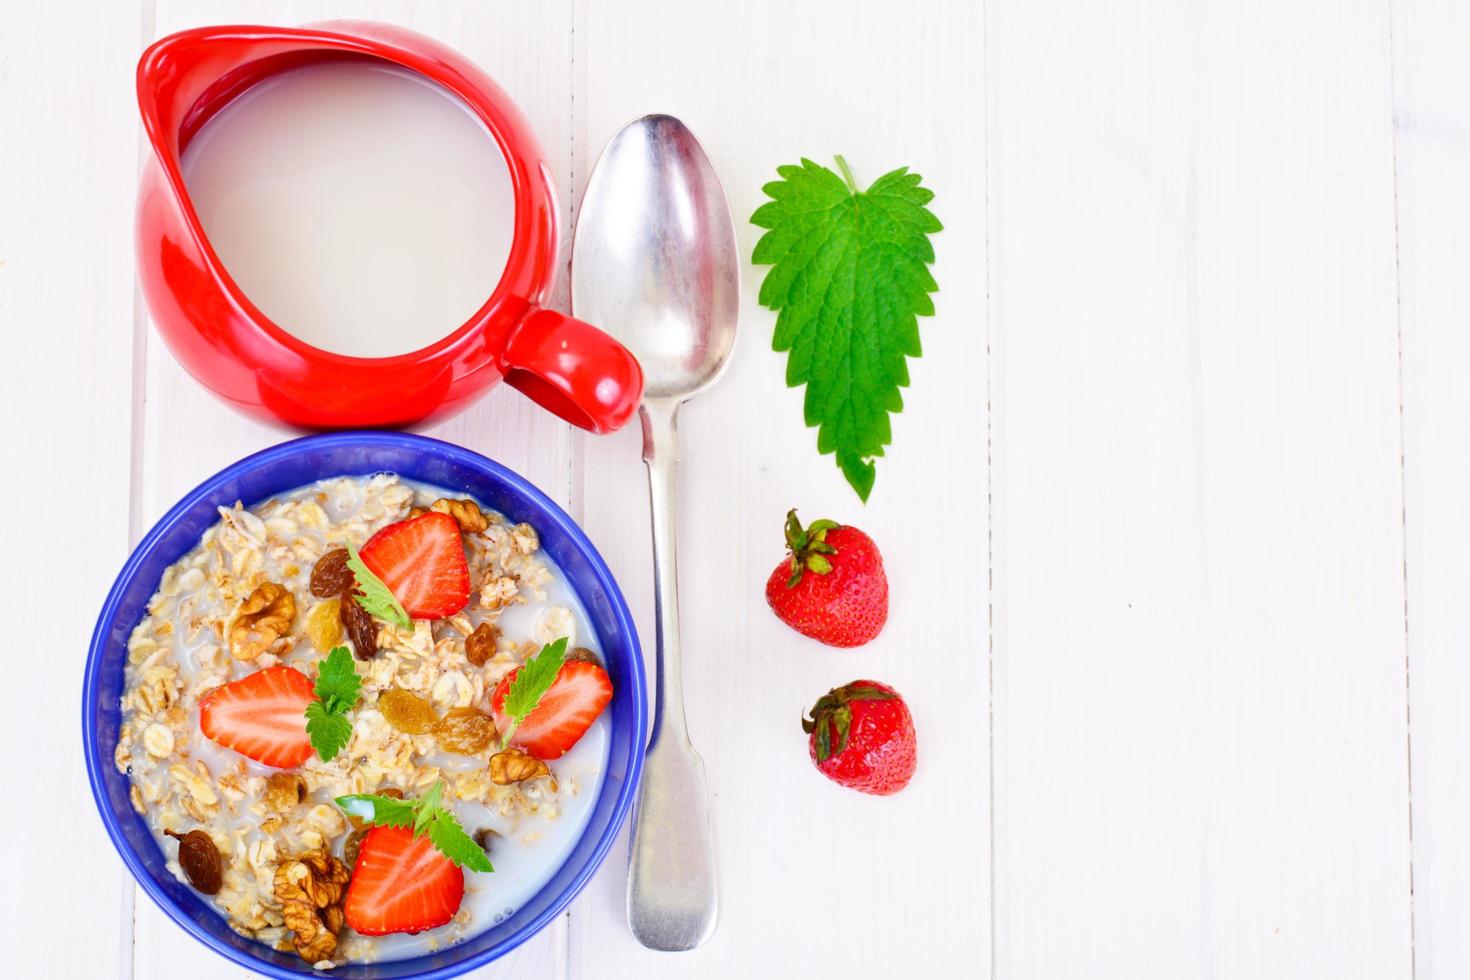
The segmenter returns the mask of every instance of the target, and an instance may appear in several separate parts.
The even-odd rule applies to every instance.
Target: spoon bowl
[[[573,248],[573,307],[578,317],[598,324],[634,352],[644,369],[646,400],[684,400],[714,384],[726,366],[736,336],[740,265],[731,213],[718,178],[701,146],[683,123],[674,117],[654,114],[624,125],[603,151],[586,189]]]

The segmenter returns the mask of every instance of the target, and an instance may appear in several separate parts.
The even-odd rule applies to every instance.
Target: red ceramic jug
[[[143,291],[155,324],[176,357],[195,378],[226,401],[248,413],[311,429],[405,425],[458,411],[502,378],[565,420],[597,433],[617,429],[630,418],[642,397],[642,374],[636,360],[622,345],[591,325],[544,307],[557,271],[558,209],[548,166],[528,123],[511,100],[489,77],[452,49],[412,31],[380,23],[336,21],[294,29],[244,26],[209,27],[172,34],[150,46],[139,61],[137,83],[141,114],[154,154],[143,170],[137,216],[137,259]],[[459,98],[484,122],[506,159],[515,193],[515,230],[507,265],[490,298],[466,324],[430,346],[402,356],[369,358],[340,355],[307,345],[263,315],[239,289],[210,245],[187,192],[179,164],[183,150],[211,117],[246,89],[274,73],[331,58],[377,58],[419,73]]]

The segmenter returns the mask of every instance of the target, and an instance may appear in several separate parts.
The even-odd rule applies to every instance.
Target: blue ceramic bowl
[[[536,896],[507,919],[469,940],[429,956],[371,965],[346,965],[330,972],[337,979],[451,978],[489,962],[518,946],[561,913],[599,867],[633,802],[643,762],[646,700],[642,657],[633,621],[610,571],[586,536],[562,509],[526,480],[490,459],[444,442],[402,433],[350,432],[307,437],[265,450],[234,464],[189,493],[152,528],[129,558],[106,600],[92,638],[84,680],[82,721],[87,770],[100,814],[113,843],[144,891],[185,931],[233,962],[270,977],[287,978],[314,973],[301,959],[236,935],[210,903],[168,873],[163,854],[129,801],[129,780],[114,767],[127,641],[166,568],[193,548],[218,517],[216,507],[242,501],[249,505],[322,478],[387,472],[471,495],[516,522],[528,522],[538,531],[543,548],[560,567],[582,602],[597,636],[616,691],[610,707],[610,748],[605,778],[587,827],[563,865]]]

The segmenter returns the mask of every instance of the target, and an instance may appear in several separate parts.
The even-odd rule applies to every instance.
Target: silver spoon
[[[656,638],[656,707],[632,836],[628,888],[628,913],[631,930],[644,946],[659,950],[692,950],[713,933],[717,912],[716,873],[704,764],[688,737],[683,703],[676,565],[676,511],[677,413],[680,403],[714,384],[724,369],[736,335],[740,266],[732,218],[720,183],[697,140],[677,118],[651,114],[625,125],[607,145],[594,169],[582,202],[573,248],[573,307],[575,315],[604,328],[636,353],[645,372],[645,397],[641,409],[643,456],[649,472],[655,582]]]

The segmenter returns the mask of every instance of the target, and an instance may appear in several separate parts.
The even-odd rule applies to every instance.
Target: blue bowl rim
[[[618,628],[629,640],[631,678],[637,690],[630,722],[635,731],[647,732],[646,680],[641,648],[633,618],[609,567],[583,530],[556,502],[519,474],[492,459],[449,442],[411,433],[369,430],[308,435],[258,451],[217,472],[183,496],[140,540],[117,576],[102,607],[88,649],[81,704],[83,747],[90,788],[109,837],[136,882],[169,918],[197,940],[239,966],[282,980],[295,980],[307,974],[287,970],[221,942],[186,915],[162,892],[143,862],[124,837],[115,814],[108,805],[103,782],[111,753],[102,753],[91,719],[108,627],[116,615],[126,587],[150,551],[185,515],[224,484],[259,466],[309,449],[364,445],[388,445],[416,451],[430,451],[476,469],[486,470],[541,510],[582,551],[608,597]],[[629,769],[613,808],[613,815],[591,855],[548,908],[501,943],[465,959],[410,975],[413,980],[447,980],[489,963],[518,947],[563,913],[599,869],[628,816],[640,785],[646,749],[643,738],[635,738]]]

